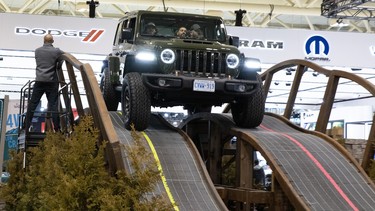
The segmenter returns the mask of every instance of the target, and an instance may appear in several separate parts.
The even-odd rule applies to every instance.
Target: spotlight
[[[247,12],[248,11],[244,10],[238,9],[240,10],[236,10],[235,13],[236,15],[235,26],[242,26],[242,22],[243,14]]]
[[[279,85],[279,82],[277,81],[274,82],[275,85]]]
[[[86,4],[89,5],[89,17],[91,18],[95,18],[95,11],[96,7],[100,4],[98,3],[100,2],[92,0],[90,1],[86,1]]]

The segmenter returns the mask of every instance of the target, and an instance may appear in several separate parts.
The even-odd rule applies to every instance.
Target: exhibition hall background
[[[20,96],[19,92],[23,85],[35,77],[35,67],[34,50],[42,44],[42,37],[47,33],[52,33],[55,38],[54,46],[72,54],[83,63],[90,63],[98,79],[103,60],[112,50],[113,37],[118,20],[113,19],[73,17],[50,16],[4,13],[0,13],[0,58],[0,98],[8,95],[12,104],[8,107],[13,108],[8,115],[14,115],[14,120],[8,126],[17,126],[16,116],[18,112]],[[334,32],[293,29],[280,29],[237,27],[227,26],[228,34],[240,37],[241,43],[240,50],[250,57],[259,58],[264,70],[273,65],[289,59],[306,59],[328,68],[351,69],[358,69],[372,71],[375,63],[375,41],[372,34],[343,32]],[[366,103],[373,112],[372,103]]]

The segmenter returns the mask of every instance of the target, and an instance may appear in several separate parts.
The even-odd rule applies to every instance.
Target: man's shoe
[[[63,133],[63,132],[60,128],[56,128],[52,131],[55,133]]]

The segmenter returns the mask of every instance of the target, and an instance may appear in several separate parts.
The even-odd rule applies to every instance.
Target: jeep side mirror
[[[239,37],[235,36],[229,36],[229,44],[234,46],[239,47],[239,43],[240,43]]]
[[[131,36],[133,35],[132,30],[131,28],[126,28],[124,29],[123,30],[121,34],[121,40],[124,40],[122,41],[126,40],[128,43],[130,40],[130,43],[133,37]]]

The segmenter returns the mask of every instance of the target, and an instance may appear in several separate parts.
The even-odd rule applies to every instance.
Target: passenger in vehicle
[[[147,24],[143,33],[143,34],[150,35],[156,35],[157,33],[157,29],[155,24],[151,22]]]
[[[191,38],[196,39],[204,39],[203,31],[202,31],[201,27],[197,24],[193,24],[190,29],[191,30],[190,33]]]
[[[187,38],[187,31],[186,27],[182,27],[184,26],[180,27],[176,34],[177,38],[178,38],[182,39]]]

